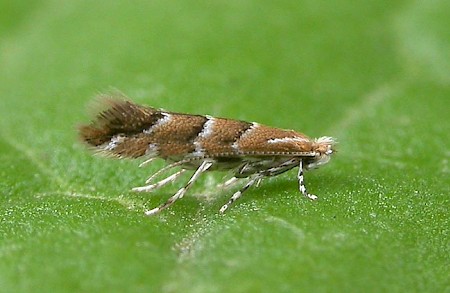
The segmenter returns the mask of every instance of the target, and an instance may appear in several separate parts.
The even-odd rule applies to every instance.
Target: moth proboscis
[[[198,115],[170,112],[136,104],[123,97],[119,98],[109,95],[102,95],[98,98],[104,109],[99,111],[91,123],[80,127],[79,132],[82,141],[95,149],[98,153],[119,158],[145,158],[144,165],[156,158],[161,158],[170,164],[157,172],[147,180],[145,186],[133,188],[136,192],[151,192],[175,180],[189,169],[195,171],[184,187],[180,189],[163,204],[144,213],[148,215],[153,215],[172,205],[185,194],[203,172],[218,170],[231,170],[235,175],[221,186],[229,187],[242,178],[247,178],[246,184],[233,194],[227,203],[221,207],[220,213],[224,212],[250,187],[265,178],[278,175],[298,166],[297,176],[300,193],[312,200],[318,199],[315,195],[308,193],[305,185],[303,172],[326,164],[335,150],[335,139],[326,136],[314,139],[296,131],[275,128],[252,122]],[[157,176],[176,167],[181,168],[162,180],[153,182]]]

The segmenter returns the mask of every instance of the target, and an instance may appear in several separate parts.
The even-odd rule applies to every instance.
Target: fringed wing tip
[[[106,142],[109,138],[104,136],[106,135],[105,131],[101,129],[96,127],[92,124],[90,125],[81,125],[77,127],[79,140],[89,146],[94,147],[98,146]]]
[[[108,139],[104,138],[106,132],[104,126],[108,123],[107,119],[108,119],[107,113],[121,105],[128,103],[130,103],[125,95],[117,90],[115,90],[110,92],[97,94],[87,105],[87,112],[92,121],[88,124],[78,125],[77,128],[79,139],[90,146],[97,146],[102,144]]]
[[[127,104],[132,103],[124,94],[112,93],[100,93],[93,98],[87,105],[87,112],[93,123],[96,123],[101,118],[101,114],[116,108],[122,107]]]
[[[98,94],[88,105],[88,112],[92,118],[90,124],[81,125],[77,127],[79,139],[84,143],[90,146],[95,147],[99,146],[111,140],[114,135],[121,133],[133,132],[136,125],[138,127],[145,123],[145,119],[149,112],[151,112],[151,108],[144,107],[136,105],[127,99],[125,95],[119,92],[110,93]]]

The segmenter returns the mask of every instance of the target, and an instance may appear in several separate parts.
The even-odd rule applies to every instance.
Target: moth
[[[102,105],[102,109],[95,116],[90,124],[79,127],[79,134],[82,141],[99,153],[118,158],[146,158],[140,167],[159,157],[169,163],[150,177],[144,186],[133,188],[136,192],[150,192],[174,181],[184,173],[192,169],[193,173],[187,183],[164,203],[157,207],[146,211],[145,215],[154,215],[171,206],[185,194],[202,173],[209,171],[231,171],[234,176],[223,184],[224,188],[230,186],[240,179],[246,179],[246,183],[232,195],[228,202],[220,208],[220,213],[224,213],[247,189],[254,185],[259,185],[262,179],[278,175],[298,167],[297,177],[301,194],[312,200],[318,199],[315,195],[308,193],[304,180],[304,170],[316,168],[327,163],[335,150],[336,141],[332,138],[325,136],[315,139],[311,139],[303,133],[266,126],[255,122],[249,122],[224,118],[218,118],[206,115],[195,115],[171,112],[139,105],[123,98],[117,98],[110,95],[103,95],[97,99]],[[180,168],[163,179],[156,182],[157,177],[176,167]]]

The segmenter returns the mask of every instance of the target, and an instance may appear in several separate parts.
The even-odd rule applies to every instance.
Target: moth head
[[[306,169],[312,169],[317,168],[327,163],[330,159],[332,154],[336,153],[335,147],[336,143],[337,143],[335,139],[331,137],[321,137],[314,140],[313,145],[313,150],[316,154],[316,156],[306,160]]]

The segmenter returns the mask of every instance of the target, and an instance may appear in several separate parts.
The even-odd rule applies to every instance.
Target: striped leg
[[[295,158],[284,162],[277,166],[267,169],[264,173],[265,176],[275,176],[283,173],[297,166],[297,160],[299,160]]]
[[[239,178],[235,177],[233,177],[223,183],[217,185],[217,188],[223,189],[231,187],[233,185],[238,182]]]
[[[302,194],[308,198],[312,200],[315,200],[319,198],[315,195],[311,194],[310,195],[307,191],[306,187],[304,183],[303,169],[302,165],[302,160],[300,160],[299,167],[298,175],[299,189]]]
[[[160,188],[165,185],[171,182],[172,182],[186,171],[186,169],[182,169],[177,172],[171,175],[166,178],[159,181],[153,184],[145,185],[147,186],[137,187],[136,187],[131,190],[138,192],[149,192],[156,189]]]
[[[148,159],[140,164],[139,167],[142,167],[148,164],[157,159],[156,157],[152,157]]]
[[[232,204],[238,199],[239,199],[246,190],[254,184],[257,183],[259,183],[262,178],[262,175],[257,175],[247,182],[247,184],[242,187],[239,191],[235,192],[228,202],[220,208],[219,212],[222,213],[224,213],[229,207]]]
[[[163,204],[153,209],[147,211],[144,213],[148,216],[156,214],[174,204],[176,200],[183,197],[186,192],[202,173],[206,171],[212,166],[213,162],[209,161],[204,161],[194,173],[190,179],[184,187],[178,190],[176,194],[171,197]]]
[[[187,162],[192,161],[191,159],[186,159],[184,160],[178,161],[168,165],[160,169],[149,177],[146,181],[145,183],[148,184],[153,181],[154,177],[155,178],[166,171],[175,167],[180,166]],[[147,161],[141,164],[141,165],[145,163],[150,160],[147,160]]]

